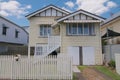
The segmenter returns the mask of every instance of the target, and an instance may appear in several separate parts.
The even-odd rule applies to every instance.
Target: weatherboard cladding
[[[28,35],[28,33],[25,29],[11,21],[0,15],[0,19],[1,18],[13,24],[17,27],[21,29],[27,33]]]

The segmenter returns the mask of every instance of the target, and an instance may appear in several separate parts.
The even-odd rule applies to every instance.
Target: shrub
[[[116,61],[112,60],[111,61],[110,60],[108,64],[109,66],[110,67],[115,69],[116,65],[115,67],[115,62]]]

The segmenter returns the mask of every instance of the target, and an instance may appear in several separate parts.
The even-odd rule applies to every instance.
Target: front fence
[[[115,59],[116,67],[116,71],[120,76],[120,54],[115,54]]]
[[[112,45],[107,45],[103,46],[104,60],[105,58],[106,63],[107,63],[112,60],[115,60],[115,53],[116,53],[120,54],[120,45],[118,44],[110,44]]]
[[[21,58],[17,61],[15,60],[13,56],[0,56],[0,79],[41,79],[39,80],[46,79],[50,79],[61,80],[59,79],[71,80],[72,78],[72,61],[70,56],[66,56],[65,55],[61,56],[50,56],[43,58],[36,57],[32,57],[29,59],[26,57],[22,57],[21,55]]]

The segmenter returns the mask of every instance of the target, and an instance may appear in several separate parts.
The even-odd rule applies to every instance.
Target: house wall
[[[5,19],[0,17],[0,42],[14,43],[19,44],[23,44],[27,45],[28,43],[28,34],[22,29],[18,26],[13,23],[8,21],[8,20]],[[3,23],[6,27],[8,27],[7,31],[7,35],[3,35],[2,32],[3,28],[2,30],[3,26]],[[18,36],[18,38],[15,38],[15,30],[19,31]]]
[[[100,65],[102,64],[102,54],[101,50],[102,52],[101,48],[101,44],[100,29],[100,24],[98,23],[95,24],[95,30],[96,36],[67,36],[66,33],[66,24],[62,23],[60,26],[60,30],[61,40],[62,41],[61,44],[61,53],[67,53],[67,48],[70,46],[90,46],[95,48],[95,64]]]
[[[101,26],[101,36],[105,34],[107,32],[107,28],[119,33],[120,33],[120,17],[118,17],[118,18],[106,24]],[[120,43],[120,37],[116,37],[118,38],[114,38],[109,40],[109,44],[116,44]],[[118,41],[119,41],[119,42],[118,43]]]
[[[60,35],[60,26],[58,25],[52,28],[52,32],[53,30],[52,34],[55,35]]]
[[[55,19],[59,17],[33,17],[29,19],[30,23],[29,32],[29,46],[35,46],[36,43],[40,43],[45,44],[48,42],[48,38],[46,37],[41,37],[40,34],[40,24],[54,24],[55,23]],[[56,34],[57,34],[57,33],[56,32]]]

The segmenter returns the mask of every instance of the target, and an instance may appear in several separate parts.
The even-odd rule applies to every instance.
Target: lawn
[[[106,75],[110,77],[114,80],[120,80],[120,75],[119,75],[115,72],[114,72],[108,68],[104,66],[95,66],[96,69]]]

